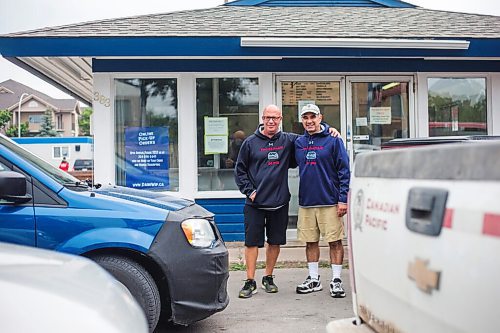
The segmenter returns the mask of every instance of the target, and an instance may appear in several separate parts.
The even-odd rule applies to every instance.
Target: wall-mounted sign
[[[314,100],[316,105],[338,105],[340,96],[340,82],[318,81],[287,81],[282,83],[282,101],[283,105],[297,105],[300,100]]]
[[[204,151],[205,155],[214,154],[228,154],[228,137],[229,133],[228,128],[228,117],[204,117],[204,125],[205,130],[204,137]]]
[[[169,157],[168,153],[169,145],[168,127],[129,127],[125,129],[125,158],[126,186],[133,188],[156,188],[169,189]]]
[[[373,124],[391,124],[391,107],[370,107],[370,123]]]

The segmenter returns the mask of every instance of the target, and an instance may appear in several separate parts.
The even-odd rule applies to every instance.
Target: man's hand
[[[252,202],[253,202],[256,196],[256,192],[253,192],[249,197]]]
[[[330,127],[329,130],[330,135],[333,137],[337,137],[341,134],[340,133],[336,128]]]
[[[344,203],[338,203],[337,207],[337,211],[338,217],[340,217],[344,216],[347,212],[348,205]]]

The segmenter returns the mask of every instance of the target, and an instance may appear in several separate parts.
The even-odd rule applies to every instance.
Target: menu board
[[[340,90],[340,86],[338,82],[318,81],[320,82],[310,81],[289,81],[287,82],[282,82],[282,99],[283,105],[297,105],[300,100],[314,100],[317,105],[339,105]]]

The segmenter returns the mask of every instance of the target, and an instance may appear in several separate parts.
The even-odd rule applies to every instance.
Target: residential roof
[[[62,112],[70,112],[74,111],[77,105],[77,101],[74,99],[56,99],[49,96],[41,92],[31,88],[25,85],[13,80],[7,80],[0,83],[0,89],[2,86],[13,93],[4,92],[0,94],[0,109],[8,109],[13,106],[18,104],[22,94],[26,93],[30,95],[24,97],[23,100],[29,96],[37,97],[37,99],[42,101],[55,107],[56,109],[53,111]]]
[[[40,77],[88,104],[93,100],[93,72],[114,72],[116,68],[99,66],[109,60],[136,58],[149,59],[148,66],[134,67],[135,71],[154,71],[163,68],[192,71],[194,67],[169,64],[161,68],[151,58],[175,59],[200,58],[221,59],[225,57],[271,57],[306,58],[317,57],[332,58],[394,58],[419,59],[431,58],[485,60],[480,64],[474,70],[499,71],[496,59],[500,59],[500,17],[424,9],[396,0],[238,0],[213,8],[101,20],[55,27],[50,27],[0,36],[0,52],[8,60]],[[344,39],[341,44],[322,46],[282,46],[270,43],[263,47],[259,45],[243,45],[243,39],[249,37],[264,37],[304,39]],[[375,46],[363,46],[349,47],[345,39],[361,40],[365,43],[374,40]],[[433,47],[439,40],[467,45],[463,48],[445,47]],[[427,46],[415,47],[411,40],[435,42]],[[122,65],[121,72],[132,69],[129,62]],[[386,40],[397,43],[402,41],[399,46],[387,47]],[[409,41],[409,47],[400,46]]]
[[[227,36],[250,37],[319,37],[366,38],[500,38],[500,17],[484,15],[441,11],[418,8],[343,7],[266,7],[244,6],[220,6],[209,9],[192,10],[105,20],[40,29],[6,35],[10,37],[144,37],[148,36],[161,37],[182,37],[209,36],[220,37]]]

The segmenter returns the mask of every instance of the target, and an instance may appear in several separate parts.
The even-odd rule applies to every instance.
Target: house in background
[[[19,126],[19,112],[21,123],[29,122],[29,136],[34,136],[40,131],[40,127],[46,110],[52,110],[52,121],[54,128],[61,137],[71,137],[78,136],[79,131],[78,124],[78,117],[80,114],[80,107],[78,101],[74,99],[56,99],[49,96],[27,86],[13,80],[7,80],[0,83],[0,110],[7,110],[12,113],[12,120],[10,125]],[[19,103],[21,104],[20,110]]]

